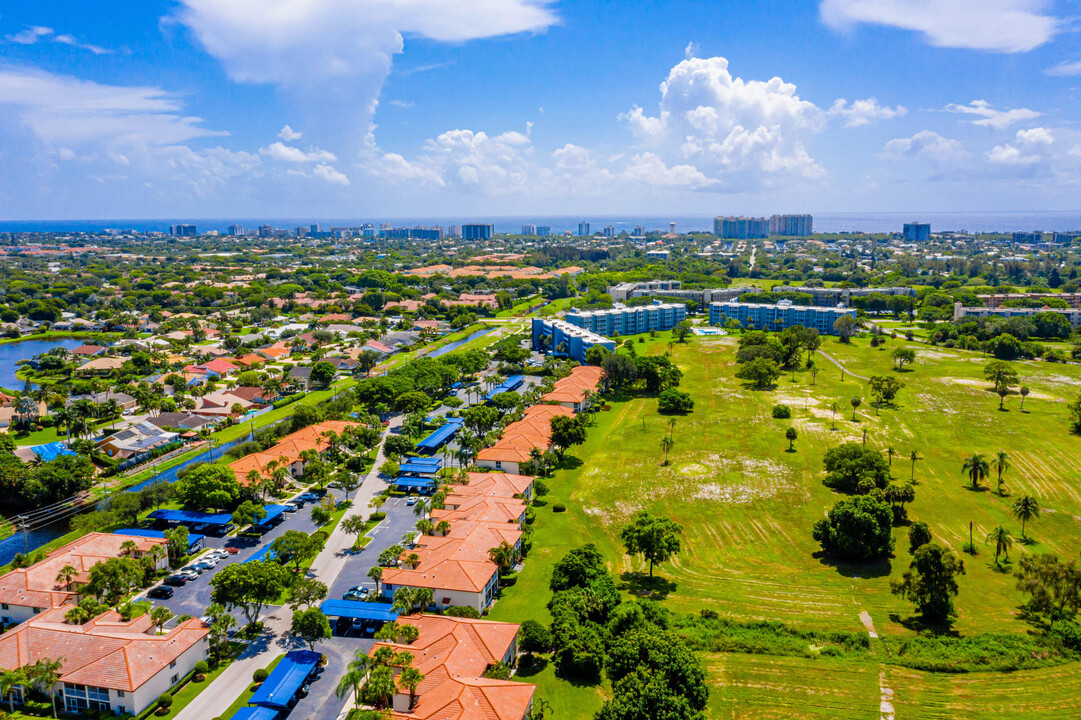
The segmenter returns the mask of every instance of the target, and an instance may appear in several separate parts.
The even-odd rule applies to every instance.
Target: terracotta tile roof
[[[530,709],[536,686],[524,683],[483,679],[482,675],[491,666],[505,659],[515,651],[518,625],[474,619],[426,615],[415,615],[398,619],[398,623],[413,625],[419,629],[419,637],[411,644],[376,643],[371,652],[384,645],[414,655],[413,666],[425,677],[416,690],[417,702],[411,710],[394,712],[399,720],[521,720]],[[408,708],[408,699],[403,697],[394,706]],[[399,695],[407,696],[408,692],[399,688]]]
[[[522,419],[507,426],[500,440],[491,447],[480,451],[477,456],[477,460],[526,463],[530,458],[530,452],[534,447],[545,453],[551,446],[551,418],[559,415],[574,416],[574,411],[558,405],[535,405],[526,410]]]
[[[128,622],[123,621],[118,613],[111,611],[83,625],[72,625],[62,622],[67,607],[49,611],[22,624],[0,637],[0,667],[10,669],[31,664],[40,659],[61,659],[60,681],[128,691],[134,691],[207,636],[210,632],[200,621],[192,619],[178,625],[164,635],[150,634],[155,631],[146,615]]]
[[[265,471],[266,466],[272,461],[280,463],[280,458],[285,457],[287,466],[299,461],[302,452],[311,449],[321,453],[329,447],[329,443],[321,437],[322,433],[330,431],[340,435],[346,427],[356,427],[357,423],[341,421],[327,421],[304,428],[286,436],[278,443],[265,451],[248,455],[228,465],[234,472],[240,484],[248,484],[246,477],[251,470],[255,470],[265,477],[270,477]]]
[[[579,403],[585,400],[587,390],[594,394],[598,391],[604,378],[604,372],[601,368],[594,366],[577,366],[571,370],[572,374],[555,382],[553,390],[540,398],[542,402]]]

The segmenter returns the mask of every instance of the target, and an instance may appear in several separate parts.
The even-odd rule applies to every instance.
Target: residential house
[[[312,371],[312,366],[298,366],[291,368],[288,374],[288,383],[293,385],[304,391],[311,389],[312,385],[311,375]]]
[[[475,461],[478,466],[518,474],[523,466],[531,460],[531,452],[534,448],[543,453],[552,448],[550,418],[557,416],[574,416],[574,411],[559,405],[536,405],[526,410],[522,419],[507,426],[504,430],[501,439],[492,447],[480,450]]]
[[[511,667],[516,664],[518,625],[477,619],[421,614],[398,618],[398,624],[415,626],[419,632],[417,639],[408,644],[377,642],[369,653],[373,654],[382,647],[389,647],[397,653],[408,652],[413,658],[412,666],[424,677],[413,693],[400,684],[393,698],[392,709],[394,720],[525,720],[531,716],[535,685],[515,681],[487,679],[483,675],[499,662]]]
[[[81,625],[69,624],[63,621],[67,608],[62,607],[47,611],[0,636],[0,668],[11,669],[32,665],[39,660],[59,661],[61,665],[56,693],[59,707],[68,713],[109,712],[116,714],[137,714],[148,708],[194,669],[196,663],[208,659],[209,629],[198,619],[188,619],[160,636],[148,614],[126,622],[116,611],[109,611]],[[22,701],[24,688],[16,688],[16,697]],[[117,535],[119,540],[138,540]]]
[[[177,439],[177,433],[166,431],[145,420],[103,438],[96,443],[97,448],[111,457],[124,460],[139,456],[152,450],[169,444]]]
[[[122,367],[125,361],[121,358],[105,357],[99,357],[88,361],[76,368],[75,373],[82,376],[105,376],[117,371]]]
[[[324,434],[330,432],[340,435],[348,427],[354,427],[356,423],[340,421],[327,421],[304,428],[285,437],[275,445],[265,451],[248,455],[230,464],[239,482],[248,485],[247,474],[254,469],[264,477],[271,477],[265,468],[272,463],[285,467],[293,478],[297,478],[303,475],[305,463],[301,458],[301,453],[310,449],[322,454],[329,448],[330,444]]]
[[[578,413],[587,410],[592,402],[592,397],[600,391],[605,377],[604,371],[600,367],[584,365],[573,367],[570,375],[559,380],[555,383],[552,391],[540,397],[540,402],[554,403]]]
[[[85,344],[69,351],[70,354],[77,357],[90,358],[102,355],[106,349],[105,347],[91,344]]]

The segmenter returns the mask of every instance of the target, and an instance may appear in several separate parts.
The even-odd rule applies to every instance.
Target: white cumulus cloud
[[[337,161],[337,157],[328,151],[313,147],[307,151],[276,141],[268,146],[260,149],[260,153],[278,161],[294,163],[332,163]]]
[[[873,97],[861,100],[854,100],[850,106],[845,98],[837,98],[829,110],[829,115],[833,117],[840,117],[844,119],[846,127],[856,127],[866,125],[878,120],[887,120],[902,116],[907,113],[907,109],[899,105],[893,108],[880,105],[876,98]]]
[[[1050,149],[1054,142],[1054,137],[1051,131],[1042,127],[1025,130],[1020,130],[1016,133],[1015,142],[998,145],[994,147],[986,153],[987,160],[994,165],[1027,167],[1039,164],[1049,159]]]
[[[286,142],[290,142],[301,139],[303,136],[303,132],[296,131],[287,124],[281,130],[278,134],[278,138]]]
[[[723,190],[749,190],[777,185],[788,181],[821,177],[824,171],[808,154],[803,144],[807,137],[824,129],[827,115],[814,104],[798,97],[795,86],[776,77],[763,81],[732,77],[727,59],[715,57],[686,59],[674,67],[660,87],[661,97],[656,115],[649,115],[637,105],[620,116],[648,154],[639,155],[638,165],[659,158],[666,168],[693,167],[712,182],[703,183],[684,172],[683,177],[691,184]],[[666,183],[673,176],[663,173]]]
[[[1064,61],[1046,70],[1047,75],[1063,77],[1081,76],[1081,59],[1074,61]]]
[[[330,165],[324,164],[318,164],[313,171],[313,175],[318,178],[322,179],[331,184],[346,186],[350,186],[350,181],[348,177]]]
[[[1023,122],[1040,117],[1042,113],[1026,108],[1017,108],[1005,110],[996,110],[985,100],[980,99],[971,101],[967,106],[954,103],[948,104],[945,109],[949,112],[964,114],[975,116],[980,119],[971,121],[974,125],[990,127],[1001,130],[1019,122]]]
[[[896,158],[918,158],[936,167],[943,168],[959,163],[968,158],[969,154],[958,140],[946,138],[930,130],[924,130],[910,137],[896,138],[887,142],[884,147],[885,156]]]
[[[922,33],[928,42],[935,46],[1013,53],[1029,51],[1050,41],[1059,29],[1060,21],[1048,13],[1046,0],[822,0],[819,13],[826,24],[838,30],[847,31],[860,24],[888,26]]]

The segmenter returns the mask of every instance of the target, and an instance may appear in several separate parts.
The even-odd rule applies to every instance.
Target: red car
[[[232,554],[236,554],[239,552],[239,548],[231,546],[227,546],[224,548],[227,553]]]

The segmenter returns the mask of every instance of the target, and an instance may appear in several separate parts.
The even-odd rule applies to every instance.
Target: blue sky
[[[194,0],[76,3],[48,0],[0,8],[0,215],[3,219],[434,216],[605,213],[717,213],[1023,210],[1076,210],[1081,192],[1081,53],[1077,42],[1081,4],[1067,0],[832,0],[801,2],[614,2],[610,0]]]

